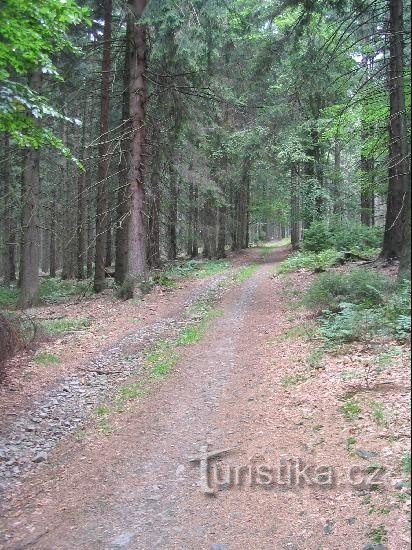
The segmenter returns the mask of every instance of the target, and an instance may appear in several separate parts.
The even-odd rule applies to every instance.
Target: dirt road
[[[220,305],[224,315],[214,320],[202,343],[186,348],[177,367],[145,397],[134,402],[130,410],[115,417],[113,433],[83,441],[67,440],[30,480],[31,485],[22,492],[20,509],[11,509],[3,523],[4,549],[35,548],[43,550],[104,549],[225,549],[229,550],[338,549],[376,548],[370,538],[373,522],[362,501],[364,488],[345,483],[325,483],[325,476],[304,482],[298,476],[304,466],[336,468],[340,475],[354,464],[344,444],[346,437],[334,395],[329,391],[324,373],[312,377],[305,389],[292,391],[279,382],[293,375],[311,351],[302,339],[286,340],[281,337],[303,314],[292,310],[278,280],[272,280],[273,266],[287,253],[282,248],[269,256],[252,277],[229,291]],[[393,521],[397,523],[390,548],[407,548],[406,519],[398,515]],[[210,452],[225,451],[209,461],[208,478],[202,477],[202,463],[191,460],[205,453],[206,446]],[[320,388],[315,399],[314,388]],[[229,471],[232,479],[224,479]]]

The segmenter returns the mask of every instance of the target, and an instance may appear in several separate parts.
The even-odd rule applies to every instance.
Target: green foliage
[[[363,225],[354,223],[348,224],[337,224],[329,225],[327,222],[321,221],[312,224],[304,233],[303,245],[305,250],[309,251],[318,252],[329,249],[351,252],[357,254],[362,255],[363,251],[378,250],[381,248],[383,240],[383,228],[379,227],[370,227]]]
[[[308,292],[304,302],[310,306],[320,308],[327,308],[331,310],[338,308],[341,303],[361,304],[367,306],[373,306],[381,304],[385,301],[389,291],[393,288],[391,281],[385,276],[377,272],[366,269],[355,269],[346,273],[332,272],[323,274],[313,283]]]
[[[333,248],[333,243],[332,234],[327,223],[322,221],[312,224],[304,233],[304,238],[303,243],[305,251],[316,252],[320,252],[329,249]]]
[[[61,360],[58,356],[52,353],[48,352],[38,352],[34,357],[34,362],[38,365],[47,366],[51,366],[60,364]]]
[[[90,295],[93,290],[89,281],[73,281],[48,278],[46,279],[42,279],[40,286],[40,300],[44,303],[51,303],[60,302],[75,296]],[[13,288],[0,287],[0,308],[13,309],[17,307],[20,301],[21,294],[19,289]]]
[[[13,308],[17,307],[20,297],[20,292],[18,289],[14,288],[0,287],[0,309],[4,309]]]
[[[352,399],[348,399],[342,407],[341,409],[346,418],[351,421],[356,420],[359,416],[361,414],[362,410],[359,404],[356,400]]]
[[[41,326],[45,329],[47,333],[52,334],[61,334],[75,332],[84,330],[90,327],[90,321],[86,319],[57,319],[55,320],[46,320],[41,322]]]
[[[375,335],[386,336],[392,336],[400,340],[405,340],[410,337],[411,327],[411,310],[410,283],[404,282],[396,286],[386,277],[374,271],[357,269],[347,273],[340,273],[334,272],[321,275],[318,280],[314,282],[307,294],[305,301],[308,305],[317,308],[321,307],[325,308],[321,323],[321,336],[327,341],[336,344],[361,340]]]
[[[282,378],[281,383],[282,387],[286,389],[303,383],[310,379],[310,375],[307,373],[299,373],[299,374],[288,376]]]
[[[278,269],[278,273],[287,273],[305,269],[316,271],[317,270],[324,270],[331,267],[337,263],[339,259],[343,259],[343,254],[333,249],[327,249],[318,253],[312,252],[297,252],[291,255],[282,263]]]
[[[382,525],[378,527],[371,530],[369,534],[373,543],[381,545],[387,543],[388,539],[388,532],[385,526]]]
[[[235,280],[240,283],[246,282],[249,279],[258,271],[259,267],[258,265],[249,265],[251,266],[246,266],[239,269],[236,274],[235,276]]]
[[[157,343],[147,355],[146,360],[151,369],[151,375],[155,378],[162,378],[168,375],[170,372],[176,365],[178,361],[178,355],[174,349],[173,343],[166,341],[162,341]]]
[[[45,143],[58,148],[68,155],[68,151],[63,144],[49,129],[40,127],[38,121],[48,118],[65,118],[49,105],[48,101],[25,85],[14,80],[15,75],[24,76],[35,70],[59,78],[58,70],[52,60],[56,53],[66,49],[73,49],[67,33],[69,28],[87,20],[88,9],[79,7],[74,0],[66,0],[60,3],[53,0],[28,0],[23,2],[19,0],[3,0],[0,13],[0,132],[7,132],[21,146],[39,147]]]
[[[380,426],[385,426],[387,423],[386,413],[385,409],[381,403],[377,402],[372,402],[371,405],[372,417],[376,423]]]

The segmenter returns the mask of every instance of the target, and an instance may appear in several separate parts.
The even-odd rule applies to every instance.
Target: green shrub
[[[341,302],[356,304],[361,304],[365,306],[371,306],[383,304],[392,285],[391,281],[385,276],[377,272],[365,269],[356,269],[347,273],[332,272],[323,274],[313,283],[308,292],[305,301],[309,306],[320,307],[331,309],[337,308]]]
[[[349,303],[345,303],[340,306],[342,310],[337,313],[327,312],[321,320],[321,335],[325,340],[335,344],[349,343],[357,340],[361,340],[377,334],[383,335],[389,332],[387,325],[382,322],[382,316],[378,310],[370,309],[365,309],[354,304]]]
[[[359,224],[336,224],[329,226],[325,221],[319,221],[312,224],[304,233],[303,247],[306,251],[319,252],[332,248],[341,251],[350,252],[361,255],[365,255],[366,250],[369,256],[381,248],[383,240],[383,227],[370,227]]]
[[[362,254],[362,251],[373,249],[379,249],[382,247],[383,239],[383,228],[375,226],[370,227],[360,224],[352,224],[339,224],[333,227],[332,232],[332,237],[333,245],[337,250],[357,252]]]
[[[309,228],[305,230],[304,235],[303,246],[306,251],[316,252],[320,252],[327,249],[333,248],[333,240],[332,233],[329,228],[327,222],[320,221],[312,224]]]
[[[343,258],[344,254],[333,249],[328,249],[318,253],[312,252],[297,252],[288,257],[280,266],[278,270],[279,273],[287,273],[297,271],[301,269],[320,270],[324,270],[331,267],[337,263],[339,259]]]

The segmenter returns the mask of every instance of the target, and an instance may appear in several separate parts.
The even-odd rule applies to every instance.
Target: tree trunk
[[[176,260],[177,256],[177,234],[178,212],[178,197],[177,174],[173,166],[173,158],[171,158],[170,172],[170,194],[169,201],[168,224],[168,259],[172,261]]]
[[[291,237],[291,241],[293,250],[297,250],[300,248],[301,236],[300,207],[299,184],[299,170],[297,166],[293,165],[291,169]]]
[[[30,148],[26,151],[24,163],[24,192],[23,213],[23,267],[21,285],[21,305],[25,308],[29,308],[37,304],[39,297],[39,282],[40,248],[39,213],[40,191],[40,153],[39,149]],[[32,90],[36,92],[40,92],[42,79],[40,71],[35,71],[29,78],[29,85]]]
[[[220,206],[218,210],[218,235],[217,258],[222,259],[226,258],[226,226],[227,208],[224,206]]]
[[[106,252],[108,195],[107,186],[107,182],[109,166],[109,126],[110,104],[111,62],[112,18],[112,0],[104,0],[104,23],[103,46],[102,73],[100,115],[100,135],[98,168],[97,175],[98,179],[97,192],[96,233],[95,266],[94,289],[97,293],[102,292],[105,287],[105,270]]]
[[[389,3],[390,13],[390,65],[389,76],[390,98],[390,151],[389,174],[389,185],[387,201],[387,211],[384,242],[382,256],[388,260],[392,260],[400,257],[403,246],[403,239],[406,222],[407,209],[406,205],[409,181],[409,163],[407,157],[406,124],[406,114],[403,69],[404,71],[404,51],[403,34],[404,30],[403,11],[403,0],[391,0]]]
[[[405,225],[403,237],[403,244],[401,252],[400,260],[399,279],[401,281],[406,279],[411,281],[411,186],[410,181],[408,184],[405,203],[406,215]]]
[[[129,102],[131,125],[131,138],[129,156],[128,184],[130,189],[130,213],[128,259],[128,278],[134,286],[133,294],[139,280],[145,276],[146,268],[145,223],[144,215],[145,201],[144,176],[146,135],[145,128],[146,105],[147,97],[146,73],[148,52],[147,33],[147,27],[139,22],[134,21],[131,28],[129,61],[130,73]],[[129,0],[129,6],[139,21],[147,5],[147,0]]]
[[[130,188],[128,180],[129,153],[130,141],[129,137],[124,137],[121,142],[120,160],[119,165],[119,184],[117,200],[117,222],[116,226],[115,265],[115,281],[120,285],[124,283],[127,273],[128,251],[130,204]],[[122,110],[123,135],[127,136],[130,126],[130,44],[133,25],[133,20],[129,13],[127,20],[123,83]]]
[[[51,203],[50,222],[50,232],[49,251],[50,261],[49,270],[49,274],[51,278],[56,278],[57,270],[57,245],[56,241],[57,227],[57,202],[56,191],[54,188],[52,195]]]
[[[149,226],[148,231],[149,235],[148,254],[148,260],[150,265],[155,268],[159,268],[161,264],[160,243],[160,219],[161,197],[160,174],[160,154],[159,149],[156,143],[158,136],[154,140],[154,145],[157,149],[152,162],[152,170],[150,182],[149,214]]]
[[[361,224],[368,226],[374,226],[374,202],[373,179],[374,160],[363,156],[361,158],[362,177],[361,200]]]
[[[87,201],[86,178],[85,168],[79,172],[77,180],[77,261],[77,280],[83,280],[85,277],[86,249],[86,233]],[[81,157],[84,163],[85,152],[87,113],[87,103],[86,101],[83,116],[83,124],[81,140]]]
[[[341,154],[342,148],[340,140],[336,137],[334,147],[334,174],[333,178],[334,182],[334,192],[333,209],[333,213],[336,217],[338,221],[342,221],[343,217],[343,207],[342,188],[343,184],[342,169]]]
[[[4,239],[3,262],[4,260],[3,277],[4,285],[8,286],[15,281],[16,277],[15,252],[16,248],[15,242],[16,234],[13,217],[13,202],[10,165],[10,146],[8,134],[4,134],[3,142],[4,150],[4,158],[2,158],[2,167],[4,206]]]

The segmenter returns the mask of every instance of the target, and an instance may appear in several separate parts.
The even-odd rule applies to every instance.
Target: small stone
[[[353,517],[351,519],[350,517],[347,521],[348,524],[350,525],[354,525],[356,523],[357,519],[358,518]]]
[[[114,539],[111,543],[112,547],[115,548],[125,548],[129,546],[132,541],[134,534],[129,532],[125,532]]]
[[[327,535],[332,535],[334,531],[335,524],[333,521],[329,521],[329,519],[324,527],[324,533]]]
[[[377,458],[378,454],[374,452],[371,452],[360,449],[357,449],[356,452],[357,455],[361,458],[365,460],[371,460]]]
[[[214,544],[211,546],[211,550],[227,550],[226,547],[220,544]]]
[[[177,467],[176,472],[176,476],[180,477],[181,476],[184,474],[185,470],[185,466],[182,464],[181,464]]]
[[[36,463],[41,463],[47,461],[48,456],[47,453],[41,452],[40,452],[33,458],[33,462]]]

